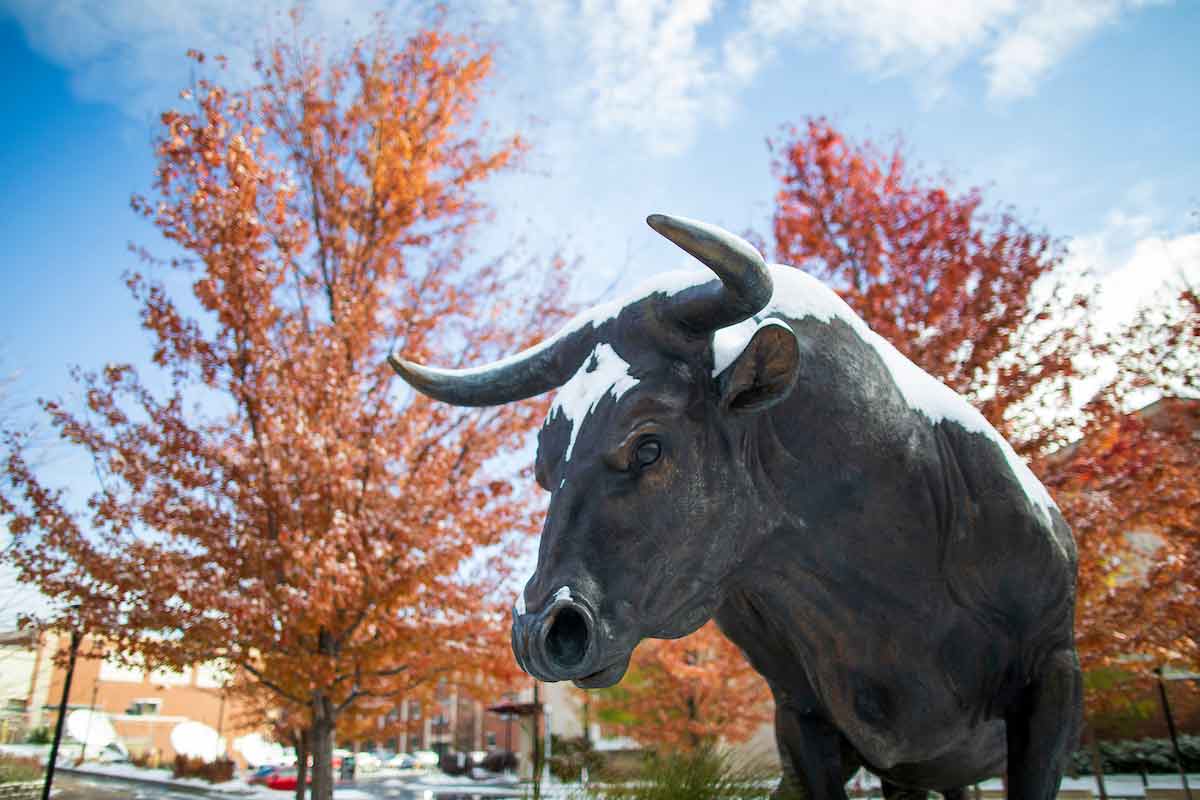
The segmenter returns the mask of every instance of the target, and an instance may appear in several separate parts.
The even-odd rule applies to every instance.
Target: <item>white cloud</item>
[[[702,125],[728,119],[739,97],[765,64],[788,48],[820,45],[846,49],[855,68],[871,74],[910,76],[920,98],[931,102],[944,93],[956,68],[977,61],[986,72],[990,95],[1003,100],[1031,94],[1041,79],[1075,47],[1126,13],[1157,0],[754,0],[748,5],[711,0],[483,0],[451,11],[454,19],[501,41],[501,65],[510,56],[521,74],[505,73],[536,101],[531,113],[586,122],[593,131],[634,134],[654,153],[673,154],[685,151]],[[95,0],[0,0],[16,16],[36,50],[72,71],[75,88],[82,97],[114,104],[139,119],[162,109],[189,80],[189,66],[182,56],[189,47],[229,56],[235,77],[249,76],[256,43],[291,30],[288,12],[296,0]],[[303,0],[306,28],[338,43],[366,31],[375,12],[384,8],[398,25],[421,17],[418,0]]]
[[[1102,277],[1100,303],[1094,312],[1096,321],[1103,331],[1111,332],[1132,319],[1138,308],[1164,301],[1185,284],[1200,287],[1200,232],[1172,237],[1151,234],[1137,240],[1130,254],[1118,267]]]
[[[943,0],[755,0],[750,11],[751,27],[769,38],[783,39],[795,36],[820,38],[830,43],[847,43],[860,66],[871,71],[887,73],[914,68],[943,60],[956,60],[969,50],[983,44],[993,33],[997,23],[1017,10],[1018,0],[977,0],[973,2],[956,2]]]
[[[226,55],[234,80],[249,79],[257,45],[272,36],[291,32],[290,10],[296,3],[291,0],[157,0],[107,0],[83,3],[72,0],[0,0],[20,23],[32,47],[46,57],[72,71],[72,87],[80,98],[112,104],[136,119],[146,118],[166,108],[190,81],[191,63],[184,57],[188,49],[198,49],[210,56]],[[319,32],[335,44],[367,30],[376,6],[345,0],[312,0],[304,3],[304,30]]]
[[[848,47],[859,70],[881,75],[907,74],[914,78],[920,95],[939,95],[953,70],[977,57],[986,70],[990,96],[1006,100],[1034,93],[1038,81],[1071,50],[1103,26],[1115,22],[1121,14],[1160,0],[754,0],[750,9],[749,29],[759,40],[760,63],[770,57],[778,46],[813,41]]]
[[[1089,35],[1105,25],[1113,22],[1122,12],[1145,4],[1144,0],[1042,0],[1032,5],[1027,13],[1018,18],[1015,24],[1001,36],[984,60],[989,72],[989,93],[999,98],[1015,98],[1033,94],[1040,79],[1073,48]]]
[[[51,606],[46,597],[33,586],[18,582],[16,568],[0,558],[0,631],[16,629],[20,615],[35,615],[44,614],[50,610]],[[7,530],[7,518],[0,522],[3,528],[0,532],[0,554],[11,545],[11,536]]]
[[[627,130],[643,137],[654,151],[662,153],[682,152],[694,137],[695,127],[703,119],[718,118],[733,99],[721,91],[725,78],[715,67],[713,54],[698,46],[698,29],[712,20],[715,0],[618,0],[613,5],[596,0],[583,0],[577,22],[587,66],[580,82],[569,89],[568,96],[588,110],[601,130]]]
[[[1100,336],[1119,337],[1124,326],[1132,322],[1139,310],[1168,303],[1184,284],[1200,287],[1200,233],[1168,234],[1156,229],[1149,215],[1115,210],[1108,215],[1105,226],[1100,230],[1072,239],[1064,267],[1066,274],[1096,282],[1097,302],[1091,307],[1091,318]],[[1101,360],[1073,385],[1072,392],[1080,406],[1117,374],[1116,364]],[[1158,398],[1158,392],[1152,389],[1135,394],[1130,400],[1130,407],[1139,407]]]

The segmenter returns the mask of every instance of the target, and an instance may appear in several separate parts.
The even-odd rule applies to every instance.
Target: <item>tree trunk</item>
[[[308,731],[301,729],[295,736],[294,743],[297,759],[296,765],[297,773],[297,781],[295,791],[295,800],[305,800],[305,794],[307,789],[309,748],[308,747],[309,735]]]
[[[313,758],[312,800],[332,800],[334,777],[332,769],[332,755],[336,722],[336,712],[332,703],[321,691],[314,693],[313,702],[312,727],[309,747]]]

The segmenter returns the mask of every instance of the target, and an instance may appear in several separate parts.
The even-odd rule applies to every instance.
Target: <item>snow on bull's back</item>
[[[714,375],[719,374],[740,355],[762,321],[773,316],[781,316],[797,320],[810,317],[826,322],[838,319],[846,323],[879,354],[907,403],[934,423],[946,420],[957,423],[968,431],[985,435],[997,445],[1032,504],[1038,507],[1049,525],[1050,511],[1055,505],[1047,490],[1011,446],[978,411],[960,395],[913,363],[884,338],[875,332],[831,289],[815,278],[795,268],[777,264],[770,267],[774,288],[773,297],[766,307],[753,318],[717,331],[713,335]]]

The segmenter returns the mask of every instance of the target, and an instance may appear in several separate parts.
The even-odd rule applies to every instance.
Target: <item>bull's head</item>
[[[763,518],[763,493],[770,490],[748,442],[756,414],[785,397],[796,381],[799,346],[790,327],[769,320],[761,324],[738,353],[713,352],[714,331],[748,320],[763,310],[772,296],[772,280],[761,255],[747,242],[718,228],[685,219],[653,215],[647,223],[714,271],[718,280],[704,279],[702,273],[671,273],[659,277],[626,302],[588,311],[544,343],[490,366],[455,371],[430,368],[392,357],[391,364],[412,386],[431,397],[458,405],[485,406],[515,401],[560,388],[540,435],[536,468],[537,482],[552,493],[536,570],[516,602],[512,632],[514,653],[524,669],[541,680],[571,680],[586,688],[614,685],[623,675],[634,647],[644,637],[676,638],[694,631],[710,618],[722,599],[721,585],[770,520]]]

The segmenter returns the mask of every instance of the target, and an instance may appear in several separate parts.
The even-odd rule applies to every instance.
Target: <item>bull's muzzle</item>
[[[579,679],[596,672],[598,651],[596,617],[590,606],[582,599],[561,591],[539,611],[521,614],[513,610],[512,641],[514,654],[519,664],[527,673],[542,681],[557,681]]]

